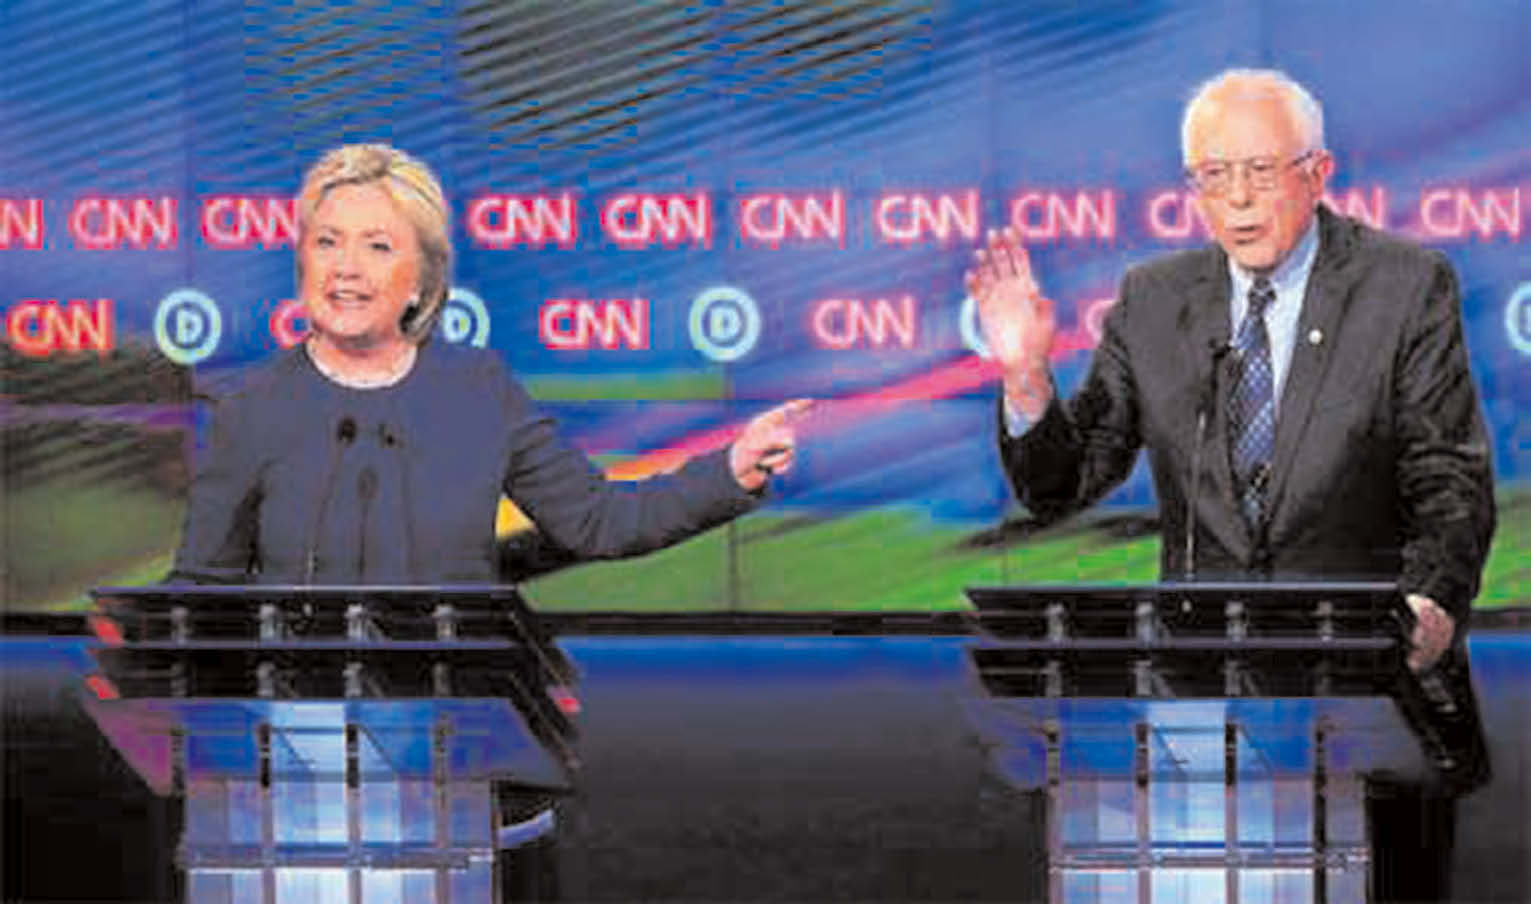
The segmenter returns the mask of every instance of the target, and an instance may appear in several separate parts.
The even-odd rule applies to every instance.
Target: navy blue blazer
[[[1127,273],[1082,388],[1071,400],[1054,402],[1029,432],[1011,440],[1001,427],[1001,453],[1017,495],[1038,517],[1056,518],[1091,504],[1126,477],[1142,447],[1149,455],[1163,523],[1162,570],[1167,577],[1186,574],[1184,539],[1195,499],[1195,565],[1198,576],[1397,580],[1401,590],[1430,596],[1463,623],[1477,590],[1495,522],[1490,451],[1463,339],[1457,279],[1445,258],[1319,208],[1320,244],[1303,300],[1298,333],[1278,415],[1265,522],[1252,529],[1240,514],[1229,461],[1226,418],[1227,373],[1214,380],[1212,349],[1228,343],[1230,282],[1225,254],[1217,245],[1162,257]],[[1199,470],[1192,472],[1198,433],[1197,415],[1210,412]]]
[[[494,528],[499,496],[506,493],[552,541],[583,558],[612,558],[652,551],[749,511],[758,499],[738,485],[728,467],[726,449],[696,458],[674,473],[639,482],[608,482],[584,455],[560,440],[549,417],[541,413],[494,352],[432,342],[424,344],[410,373],[394,386],[363,391],[340,386],[318,372],[301,346],[268,363],[216,407],[210,446],[198,464],[172,580],[274,583],[489,583],[497,580]]]

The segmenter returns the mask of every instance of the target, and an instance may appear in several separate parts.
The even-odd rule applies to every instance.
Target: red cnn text
[[[1344,215],[1358,219],[1374,229],[1383,230],[1387,228],[1388,212],[1388,198],[1386,189],[1382,186],[1372,186],[1367,192],[1359,188],[1350,188],[1341,196],[1326,194],[1323,199],[1333,210]]]
[[[295,200],[289,197],[218,195],[204,199],[201,210],[201,233],[206,246],[218,249],[248,249],[257,247],[268,249],[292,247],[296,241]]]
[[[798,241],[806,242],[827,241],[843,245],[845,226],[845,207],[843,193],[837,190],[826,194],[810,194],[798,195],[775,192],[753,194],[741,199],[739,206],[739,225],[741,236],[749,242],[773,248],[779,247],[783,242]]]
[[[534,195],[498,194],[481,196],[471,201],[467,209],[467,231],[474,242],[484,248],[503,249],[515,247],[538,248],[554,245],[565,249],[574,247],[578,237],[578,201],[571,192],[555,195],[540,194]]]
[[[310,330],[308,324],[306,307],[299,301],[292,299],[284,299],[274,309],[268,319],[268,327],[270,334],[279,346],[284,349],[291,348],[308,338]]]
[[[1484,241],[1500,234],[1518,239],[1521,233],[1522,217],[1520,188],[1487,188],[1476,192],[1463,188],[1439,188],[1422,193],[1419,212],[1421,227],[1430,237],[1460,239],[1475,235]]]
[[[1014,197],[1010,202],[1009,221],[1025,241],[1055,241],[1063,238],[1113,240],[1117,230],[1115,191],[1107,189],[1091,191],[1078,191],[1071,193],[1027,191]]]
[[[917,307],[913,296],[905,295],[896,299],[878,298],[868,300],[832,298],[819,301],[813,305],[810,316],[810,330],[815,343],[822,348],[836,350],[859,348],[879,349],[893,347],[913,349],[917,338]]]
[[[943,242],[959,239],[973,242],[979,237],[980,223],[979,193],[974,189],[955,193],[909,193],[899,192],[885,194],[876,202],[874,216],[878,233],[885,243],[910,244],[931,240]]]
[[[18,199],[0,198],[0,249],[8,249],[17,246],[31,250],[37,250],[43,248],[44,226],[43,202],[41,198],[30,198]]]
[[[73,299],[61,305],[56,299],[26,299],[13,306],[6,314],[4,323],[7,340],[16,351],[31,357],[47,357],[57,352],[74,353],[93,350],[103,357],[115,348],[114,306],[112,299],[102,298],[93,300]]]
[[[81,198],[74,203],[69,218],[69,229],[72,239],[78,247],[95,250],[117,249],[127,247],[142,249],[173,249],[178,244],[177,200],[170,196],[153,197],[109,198],[95,197]]]
[[[1166,190],[1153,195],[1147,203],[1146,212],[1148,232],[1157,239],[1182,240],[1194,238],[1201,239],[1210,235],[1207,224],[1191,193],[1183,190]]]
[[[608,199],[601,208],[601,226],[608,238],[622,248],[675,247],[686,245],[711,247],[713,232],[710,195],[704,191],[692,194],[665,194],[625,193]]]
[[[599,300],[565,298],[545,300],[539,312],[539,337],[545,347],[556,350],[617,349],[646,350],[649,346],[649,301],[641,298],[619,298]]]

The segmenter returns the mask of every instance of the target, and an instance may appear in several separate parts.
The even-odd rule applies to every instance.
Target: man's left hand
[[[1455,631],[1454,618],[1429,598],[1418,594],[1406,594],[1406,602],[1416,617],[1416,624],[1410,637],[1411,649],[1406,661],[1412,672],[1419,673],[1432,668],[1453,642]]]

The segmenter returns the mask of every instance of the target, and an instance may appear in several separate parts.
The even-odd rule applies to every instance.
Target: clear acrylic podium
[[[1455,659],[1417,681],[1402,664],[1408,612],[1391,584],[1186,583],[1131,587],[1070,586],[970,588],[981,635],[970,655],[983,695],[971,710],[995,770],[1010,784],[1047,795],[1048,899],[1052,902],[1120,902],[1260,904],[1368,901],[1371,852],[1365,806],[1368,780],[1377,777],[1466,789],[1486,780],[1487,758],[1464,660]]]
[[[184,899],[199,904],[301,904],[324,902],[435,904],[500,901],[497,851],[549,828],[550,810],[526,804],[570,789],[575,762],[572,750],[573,670],[510,587],[161,586],[96,590],[99,675],[91,676],[96,722],[153,789],[184,798],[178,860],[183,869]]]

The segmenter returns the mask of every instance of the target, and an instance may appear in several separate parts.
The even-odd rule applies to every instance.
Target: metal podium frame
[[[1048,898],[1053,902],[1117,901],[1264,904],[1368,900],[1371,852],[1365,805],[1368,780],[1374,777],[1462,790],[1487,780],[1487,756],[1464,658],[1456,654],[1421,679],[1407,672],[1403,655],[1412,619],[1395,585],[1382,583],[1202,583],[1119,586],[969,587],[980,637],[971,647],[971,664],[984,694],[972,711],[995,768],[1010,784],[1047,795]]]
[[[155,792],[183,798],[183,823],[177,851],[186,900],[209,904],[268,904],[498,901],[502,878],[496,852],[545,824],[526,825],[526,800],[569,792],[577,763],[573,750],[574,668],[537,624],[512,586],[240,586],[168,585],[95,589],[98,674],[87,678],[97,698],[90,708],[96,722]]]

